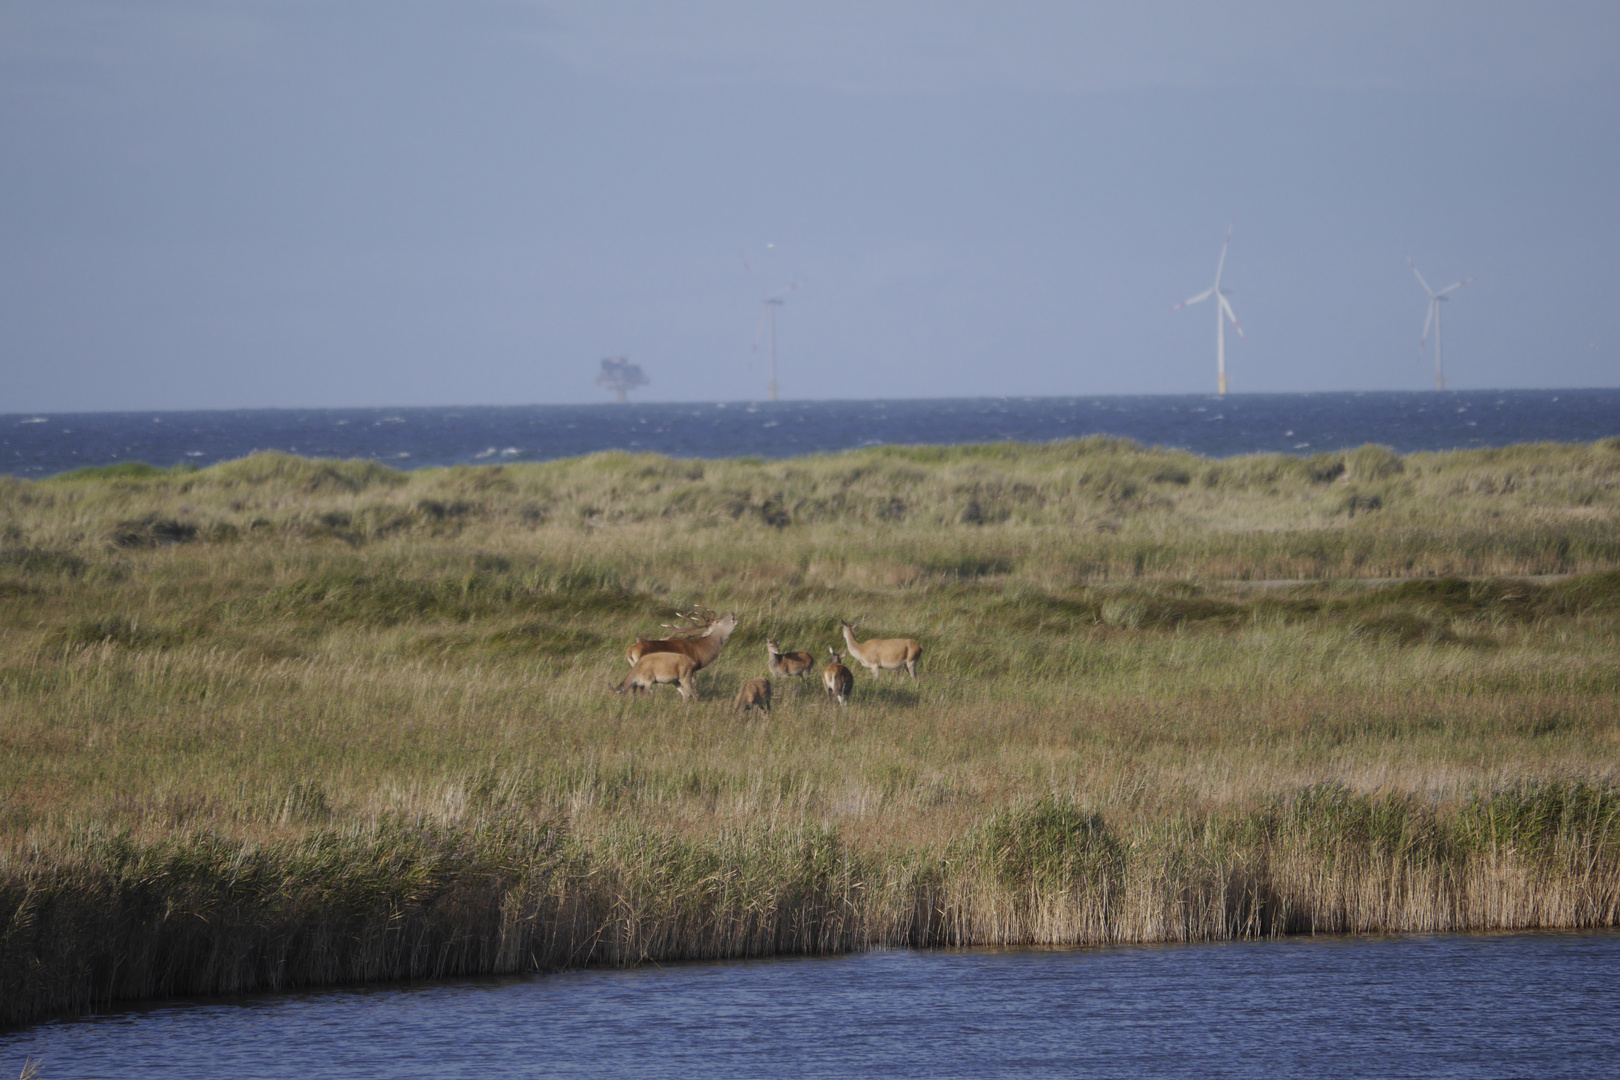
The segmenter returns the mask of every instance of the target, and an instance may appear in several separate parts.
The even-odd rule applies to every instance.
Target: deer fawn
[[[679,626],[665,625],[676,633],[667,639],[650,639],[638,638],[627,650],[627,659],[633,667],[645,656],[657,653],[684,654],[695,661],[698,670],[714,662],[736,627],[738,620],[734,612],[717,619],[708,609],[696,609],[691,615],[678,615]]]
[[[735,702],[735,706],[746,712],[755,707],[761,708],[767,713],[771,712],[772,684],[768,679],[761,677],[745,681],[740,688]]]
[[[828,648],[833,661],[823,669],[822,680],[827,695],[837,701],[841,706],[846,705],[853,688],[853,676],[849,669],[843,665],[841,655],[830,647]]]
[[[779,677],[792,677],[808,675],[815,667],[814,657],[808,652],[782,653],[779,640],[773,638],[766,641],[768,653],[768,669],[772,675]]]
[[[922,651],[917,640],[906,638],[884,639],[870,639],[865,642],[857,642],[852,632],[858,624],[840,620],[840,624],[850,654],[875,676],[882,670],[897,670],[903,668],[917,681],[916,666]]]
[[[650,695],[658,684],[675,684],[683,700],[689,702],[696,699],[695,673],[698,669],[696,662],[690,657],[680,653],[658,652],[648,654],[640,658],[624,681],[612,689],[615,694],[646,692]]]

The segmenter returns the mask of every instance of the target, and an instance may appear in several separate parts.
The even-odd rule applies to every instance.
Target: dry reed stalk
[[[1306,932],[1393,932],[1611,926],[1620,923],[1620,840],[1612,829],[1566,831],[1532,852],[1495,846],[1394,851],[1351,827],[1246,841],[1229,839],[1262,819],[1211,821],[1202,836],[1144,833],[1120,843],[1099,820],[1056,801],[990,819],[969,847],[896,866],[860,857],[833,833],[760,834],[699,843],[680,837],[625,833],[586,843],[558,832],[499,827],[463,836],[428,830],[322,836],[289,848],[247,848],[205,840],[144,850],[116,837],[81,847],[77,866],[43,862],[6,874],[0,968],[8,1024],[135,997],[284,989],[306,985],[646,962],[846,951],[874,946],[1051,945],[1218,940]],[[1343,795],[1338,802],[1356,814],[1379,813],[1378,800]],[[1620,796],[1612,790],[1584,795],[1611,818]],[[1434,819],[1438,831],[1455,839],[1464,823],[1457,814]]]

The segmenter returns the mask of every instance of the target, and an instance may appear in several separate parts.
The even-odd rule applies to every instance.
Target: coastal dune
[[[1614,926],[1620,912],[1620,440],[1402,456],[1375,445],[1332,454],[1211,459],[1098,438],[1038,445],[885,448],[774,462],[605,454],[544,464],[419,470],[264,454],[196,471],[123,466],[0,485],[0,1016],[9,1025],[140,998],[605,964],[902,946],[1203,940],[1302,933]],[[854,612],[870,636],[916,638],[927,656],[923,682],[860,673],[847,709],[785,680],[768,714],[731,708],[740,683],[764,673],[767,635],[820,656]],[[612,696],[628,643],[695,604],[740,615],[724,654],[696,676],[697,702]]]

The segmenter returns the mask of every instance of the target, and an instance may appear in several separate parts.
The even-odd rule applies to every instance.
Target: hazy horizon
[[[1620,10],[1604,4],[1441,3],[1300,8],[1285,3],[989,6],[984,4],[663,5],[479,0],[468,3],[52,3],[18,0],[0,14],[0,414],[260,408],[439,408],[600,402],[599,359],[626,355],[649,375],[633,402],[749,402],[764,397],[765,357],[751,354],[763,296],[800,282],[778,314],[782,397],[807,400],[1207,394],[1215,387],[1213,308],[1170,309],[1210,286],[1227,224],[1236,222],[1223,280],[1248,340],[1227,331],[1227,363],[1233,394],[1413,391],[1433,387],[1433,351],[1418,352],[1427,299],[1405,263],[1410,255],[1434,288],[1475,276],[1446,306],[1444,334],[1448,390],[1590,389],[1620,386],[1620,207]]]
[[[590,401],[456,401],[410,404],[394,402],[358,402],[311,405],[301,404],[232,406],[227,405],[186,408],[120,408],[61,410],[40,409],[0,412],[3,417],[86,415],[139,415],[168,413],[260,411],[386,411],[509,409],[588,406],[621,407],[605,393]],[[798,402],[822,405],[844,402],[858,404],[997,401],[1084,400],[1185,398],[1206,401],[1224,400],[1214,390],[1153,393],[1035,394],[995,394],[873,398],[837,397],[785,397],[773,404],[763,395],[752,398],[702,398],[659,400],[633,397],[622,406],[652,405],[674,407],[690,406],[751,407],[767,406],[788,407]],[[1293,391],[1228,392],[1226,398],[1343,396],[1434,394],[1433,387],[1426,389],[1332,389]],[[1597,385],[1584,387],[1446,387],[1445,394],[1541,393],[1558,394],[1586,391],[1611,391],[1618,387]]]

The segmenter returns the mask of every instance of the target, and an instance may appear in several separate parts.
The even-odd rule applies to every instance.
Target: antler
[[[665,628],[671,630],[674,636],[692,637],[700,636],[714,624],[716,618],[713,611],[697,605],[690,614],[676,611],[677,624],[660,624]]]

